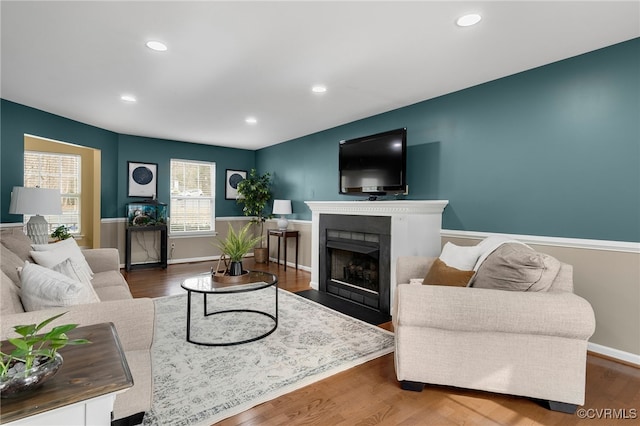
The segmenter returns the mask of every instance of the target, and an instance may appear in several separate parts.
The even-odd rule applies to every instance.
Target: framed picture
[[[237,191],[237,187],[240,182],[245,179],[247,175],[247,171],[239,170],[234,170],[226,169],[225,192],[225,199],[233,199],[244,198]]]
[[[153,199],[157,199],[157,171],[158,165],[155,163],[148,163],[134,162],[128,161],[128,197],[141,197]]]

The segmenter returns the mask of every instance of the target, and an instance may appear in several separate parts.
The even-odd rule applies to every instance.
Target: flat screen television
[[[406,127],[373,135],[340,141],[339,148],[339,194],[358,195],[369,195],[370,200],[380,195],[405,193],[407,185],[406,174]]]

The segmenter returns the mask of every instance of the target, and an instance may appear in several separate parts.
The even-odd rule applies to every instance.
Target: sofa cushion
[[[18,286],[10,279],[8,275],[3,272],[0,272],[0,285],[1,289],[0,294],[0,316],[24,312],[24,307],[23,307],[20,299]]]
[[[96,273],[91,281],[92,286],[97,290],[97,289],[105,287],[122,287],[129,288],[127,282],[119,271],[106,271],[102,272]]]
[[[133,298],[128,288],[123,286],[110,286],[106,287],[96,288],[95,291],[97,295],[102,302],[108,301],[132,299]]]
[[[466,287],[475,272],[472,270],[467,271],[458,269],[447,265],[446,263],[439,259],[435,259],[434,263],[425,277],[422,283],[425,285],[436,285],[455,286]]]
[[[443,248],[439,258],[442,262],[451,267],[461,270],[468,271],[473,269],[481,253],[479,246],[458,246],[448,241]]]
[[[15,285],[19,286],[20,281],[18,275],[17,268],[24,266],[24,261],[18,257],[18,256],[3,245],[0,245],[0,265],[2,272],[6,274],[11,280]]]
[[[50,251],[31,251],[31,255],[38,265],[54,270],[63,274],[74,280],[80,281],[87,285],[91,285],[91,276],[87,273],[86,269],[79,265],[75,259],[69,257],[69,250],[52,250]]]
[[[32,247],[36,252],[43,251],[50,251],[57,252],[62,260],[69,258],[73,259],[76,263],[82,267],[90,277],[93,277],[93,272],[90,267],[76,242],[73,238],[71,238],[52,244],[33,244]]]
[[[501,245],[488,256],[481,265],[469,285],[473,287],[517,291],[547,291],[551,286],[560,268],[560,262],[551,256],[537,252],[525,245],[516,243],[506,243]]]
[[[32,241],[22,232],[21,228],[9,228],[0,230],[0,240],[3,246],[4,246],[18,256],[22,261],[31,260],[30,253]]]
[[[58,272],[27,261],[22,269],[20,274],[21,284],[20,294],[22,303],[27,311],[32,311],[56,307],[63,307],[75,305],[99,302],[99,300],[91,287],[78,281],[73,280]]]

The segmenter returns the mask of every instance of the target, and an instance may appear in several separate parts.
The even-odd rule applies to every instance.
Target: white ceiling
[[[2,98],[120,133],[248,149],[257,149],[425,100],[640,36],[640,2],[582,1],[471,1],[386,1],[298,1],[168,2],[164,1],[110,2],[1,1],[1,94]],[[484,19],[475,27],[457,28],[455,18],[470,12],[480,13]],[[154,52],[144,46],[152,38],[168,44],[167,52]],[[322,95],[312,94],[311,86],[320,83],[329,89]],[[138,97],[136,104],[127,104],[118,99],[125,93]],[[256,116],[258,123],[250,126],[244,121],[247,116]]]

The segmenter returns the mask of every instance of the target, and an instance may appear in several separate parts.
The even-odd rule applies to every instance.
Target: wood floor
[[[454,425],[636,425],[640,415],[640,369],[589,354],[587,364],[586,400],[583,410],[573,415],[549,411],[530,399],[441,386],[428,386],[420,393],[401,390],[395,377],[392,353],[253,408],[219,423],[219,425]],[[154,269],[123,272],[135,297],[155,297],[185,293],[179,286],[184,277],[211,270],[212,262],[170,265],[166,270]],[[251,259],[245,262],[246,268],[267,270],[278,274],[280,288],[294,292],[309,289],[310,273],[288,267],[285,274],[282,266],[253,264]],[[381,326],[391,330],[390,323]]]

